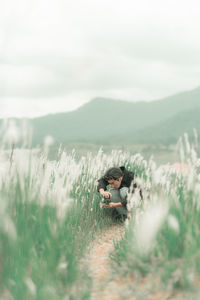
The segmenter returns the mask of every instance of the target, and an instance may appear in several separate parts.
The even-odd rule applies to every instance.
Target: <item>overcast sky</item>
[[[56,112],[72,110],[96,97],[108,97],[131,101],[149,101],[161,98],[182,91],[192,89],[200,85],[200,0],[194,0],[77,0],[0,0],[0,117],[17,116],[25,116],[32,117]]]

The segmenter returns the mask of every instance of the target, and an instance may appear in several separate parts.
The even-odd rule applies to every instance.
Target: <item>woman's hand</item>
[[[116,203],[112,202],[108,203],[110,204],[104,204],[102,205],[108,208],[122,207],[123,206],[121,202]]]
[[[110,192],[102,191],[100,193],[102,196],[103,197],[107,199],[109,199],[113,196],[112,195]]]

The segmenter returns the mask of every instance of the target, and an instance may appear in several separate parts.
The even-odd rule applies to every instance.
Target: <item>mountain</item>
[[[132,137],[129,134],[129,141],[140,143],[150,143],[171,144],[175,144],[180,136],[183,136],[184,133],[188,133],[189,136],[194,136],[194,130],[195,128],[199,134],[200,132],[200,107],[190,110],[181,112],[170,118],[153,126],[136,131]],[[128,138],[126,136],[126,141]]]
[[[183,92],[163,99],[150,102],[128,102],[104,98],[96,98],[72,112],[53,114],[30,120],[33,128],[33,140],[34,144],[41,143],[46,135],[52,135],[57,143],[78,142],[90,142],[97,143],[111,142],[125,143],[129,142],[140,143],[153,143],[157,142],[166,143],[176,142],[179,136],[186,131],[191,132],[193,127],[199,128],[198,113],[200,110],[200,87],[190,91]]]

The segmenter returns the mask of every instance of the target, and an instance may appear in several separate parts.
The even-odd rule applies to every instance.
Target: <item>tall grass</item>
[[[198,280],[200,272],[200,184],[199,168],[200,164],[197,153],[196,144],[190,144],[186,135],[184,135],[185,142],[179,142],[180,162],[173,167],[169,165],[165,165],[158,168],[152,160],[146,162],[141,159],[140,168],[140,178],[137,183],[143,188],[143,199],[142,204],[138,197],[137,190],[132,196],[131,192],[128,199],[128,207],[130,219],[126,221],[126,232],[124,237],[120,242],[115,245],[115,251],[112,256],[114,270],[124,276],[129,275],[139,280],[143,277],[151,275],[152,285],[157,277],[161,289],[171,291],[177,288],[188,289],[186,288],[199,289]]]
[[[88,267],[83,258],[89,252],[88,248],[97,231],[112,222],[108,212],[100,209],[100,197],[96,190],[96,181],[109,167],[123,165],[136,174],[137,189],[129,195],[127,207],[129,212],[129,218],[126,222],[126,235],[115,247],[115,252],[112,256],[115,268],[119,274],[135,274],[138,278],[152,274],[161,278],[164,286],[168,289],[193,286],[200,270],[200,232],[199,171],[200,161],[197,154],[197,143],[190,145],[185,134],[184,143],[180,140],[179,145],[181,163],[188,167],[180,172],[168,165],[157,167],[152,158],[146,162],[140,154],[132,155],[125,152],[113,150],[110,154],[106,154],[100,149],[95,157],[89,153],[78,160],[74,151],[68,153],[58,148],[57,160],[48,160],[49,150],[53,142],[51,137],[45,138],[43,149],[30,149],[29,140],[22,140],[20,148],[15,148],[19,138],[19,132],[12,122],[8,127],[8,131],[2,130],[2,145],[0,153],[0,294],[3,299],[89,299],[92,282],[88,271]],[[139,187],[143,192],[143,199],[142,204],[139,195]]]
[[[88,210],[87,201],[81,201],[88,196],[83,191],[81,199],[70,192],[70,188],[66,180],[68,176],[73,189],[75,185],[70,178],[74,175],[72,170],[72,174],[66,174],[67,170],[65,168],[59,174],[60,168],[53,163],[46,161],[45,169],[41,163],[41,159],[34,160],[34,167],[29,165],[24,174],[15,163],[16,157],[14,158],[11,174],[5,174],[5,178],[1,178],[1,215],[0,228],[1,286],[1,293],[12,295],[12,299],[63,299],[64,296],[71,296],[71,299],[87,299],[89,291],[89,280],[85,269],[80,273],[79,266],[79,262],[83,255],[87,245],[91,238],[94,232],[102,222],[100,210],[94,212],[90,209],[90,216],[88,219]],[[82,175],[78,173],[76,186],[81,179]],[[32,156],[29,160],[33,160]],[[93,207],[94,203],[90,205]]]
[[[50,137],[46,137],[43,149],[31,149],[26,141],[22,141],[20,148],[15,148],[19,138],[19,131],[12,122],[8,127],[8,131],[3,131],[2,145],[0,155],[0,282],[0,294],[3,299],[43,299],[88,299],[92,282],[87,267],[82,261],[88,250],[88,246],[98,230],[112,222],[109,214],[100,209],[100,197],[96,190],[96,181],[105,171],[109,166],[126,164],[128,168],[129,154],[113,150],[110,155],[105,155],[101,148],[95,157],[89,153],[77,161],[75,151],[67,153],[59,148],[56,161],[51,161],[47,158],[52,141]]]

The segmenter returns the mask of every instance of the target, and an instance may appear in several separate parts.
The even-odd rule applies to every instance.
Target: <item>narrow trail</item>
[[[94,245],[91,252],[89,268],[93,279],[93,287],[91,295],[91,300],[96,300],[100,299],[105,300],[115,300],[122,299],[119,296],[119,281],[113,281],[112,276],[112,272],[110,264],[109,254],[113,251],[114,247],[114,241],[119,241],[123,237],[124,233],[124,226],[120,224],[116,224],[118,225],[113,225],[108,228],[100,234],[98,236],[94,243]]]

